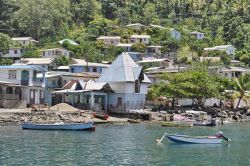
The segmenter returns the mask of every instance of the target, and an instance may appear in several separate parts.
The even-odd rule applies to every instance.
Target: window
[[[9,70],[9,79],[16,79],[16,72],[18,71],[14,70]]]
[[[135,93],[140,93],[140,84],[141,84],[140,80],[136,80],[135,83]]]
[[[19,52],[16,50],[14,50],[14,54],[17,54]]]
[[[52,80],[52,85],[53,87],[56,86],[56,80]]]
[[[34,90],[30,90],[30,98],[33,99],[34,97]]]
[[[42,98],[44,98],[44,94],[42,90],[40,90],[40,98],[44,99]]]

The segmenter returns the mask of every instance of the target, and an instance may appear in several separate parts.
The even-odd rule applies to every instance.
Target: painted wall
[[[19,48],[15,49],[9,49],[8,53],[2,56],[4,57],[8,57],[12,58],[17,57],[22,57],[23,53],[22,55],[22,49]]]
[[[33,71],[32,69],[14,69],[16,68],[10,69],[6,69],[2,68],[1,70],[0,68],[0,77],[1,81],[10,82],[14,84],[21,84],[21,72],[24,70],[30,71],[29,72],[29,86],[42,86],[44,83],[44,77],[40,80],[42,81],[33,81]],[[9,78],[9,70],[16,71],[16,78]]]
[[[149,84],[142,83],[140,89],[140,93],[135,93],[135,83],[133,82],[118,82],[114,83],[109,83],[110,87],[114,90],[115,93],[120,93],[135,94],[147,94],[147,88]]]
[[[149,38],[130,38],[131,43],[142,43],[146,45],[150,44],[149,43]]]
[[[57,56],[64,56],[68,58],[69,58],[70,54],[70,52],[68,50],[64,49],[52,49],[54,50],[49,49],[51,50],[46,50],[42,51],[42,57],[51,58],[53,58]]]
[[[90,72],[94,72],[101,73],[103,69],[103,67],[99,67],[98,65],[98,67],[90,66],[86,67],[88,66],[69,66],[70,70],[70,72],[75,73]],[[96,71],[93,70],[96,69]]]
[[[145,100],[146,95],[142,94],[133,94],[117,93],[113,93],[108,95],[108,103],[109,109],[113,111],[114,112],[127,112],[130,110],[138,109],[142,109],[144,108]],[[118,101],[119,100],[121,101]]]

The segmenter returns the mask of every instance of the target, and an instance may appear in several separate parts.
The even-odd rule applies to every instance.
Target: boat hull
[[[179,123],[173,122],[164,122],[163,121],[162,126],[167,127],[193,127],[193,124],[189,122],[177,122]]]
[[[109,115],[100,115],[96,113],[93,113],[93,115],[94,117],[99,119],[106,120],[109,118]]]
[[[90,123],[79,123],[63,124],[38,124],[28,123],[24,123],[22,124],[22,128],[25,130],[89,130],[94,131],[95,129],[94,125],[93,127],[93,122],[88,122]]]
[[[219,144],[223,141],[222,140],[221,138],[213,137],[214,136],[208,137],[194,137],[183,135],[177,135],[173,134],[175,135],[167,135],[166,137],[172,141],[178,143],[195,144]]]

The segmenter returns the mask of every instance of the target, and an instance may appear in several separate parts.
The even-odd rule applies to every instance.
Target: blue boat
[[[40,124],[28,123],[24,123],[22,124],[22,128],[25,130],[89,130],[94,131],[95,129],[93,122],[81,123],[67,123],[59,122],[61,123],[47,124]]]
[[[222,138],[223,139],[229,142],[230,142],[230,139],[224,136],[223,133],[224,132],[218,131],[215,136],[191,136],[185,135],[171,134],[165,133],[162,137],[161,139],[157,139],[157,143],[161,143],[164,138],[166,137],[170,140],[177,143],[181,143],[196,144],[220,144],[222,142]]]

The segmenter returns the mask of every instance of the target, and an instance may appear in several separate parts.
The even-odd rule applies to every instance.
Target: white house
[[[24,65],[34,65],[39,66],[46,69],[47,70],[53,70],[55,67],[54,58],[21,58],[20,63]],[[13,65],[17,65],[19,64],[15,64]]]
[[[215,51],[213,50],[220,51],[224,51],[229,55],[235,55],[235,52],[236,48],[231,45],[219,45],[221,46],[217,46],[206,48],[204,48],[204,51],[208,52],[209,51]]]
[[[110,86],[114,92],[108,96],[108,110],[115,112],[127,112],[134,109],[143,109],[144,107],[147,90],[148,86],[150,85],[150,81],[147,76],[143,73],[142,66],[137,65],[132,59],[129,54],[124,52],[120,55],[117,58],[111,65],[108,69],[103,72],[100,77],[97,81],[102,82],[107,82]]]
[[[155,54],[161,54],[161,50],[162,46],[154,45],[150,46],[147,46],[147,51],[150,55],[150,53]]]
[[[34,45],[39,41],[37,41],[30,37],[15,37],[11,39],[13,40],[12,41],[17,44],[19,44],[23,47],[25,47],[29,45]]]
[[[72,59],[75,64],[73,64],[69,65],[69,71],[73,73],[91,72],[100,73],[111,65],[107,64],[99,63],[88,62],[82,59]]]
[[[190,32],[189,34],[195,36],[196,39],[203,39],[205,37],[205,33],[198,32],[196,31],[192,31],[194,32]]]
[[[9,48],[8,52],[2,55],[2,57],[6,58],[10,58],[17,59],[21,57],[22,57],[23,53],[23,49],[20,47],[11,47],[13,48]]]
[[[52,101],[53,101],[52,105],[62,102],[65,102],[70,104],[78,108],[83,109],[91,109],[95,111],[103,111],[103,110],[107,111],[107,105],[108,107],[107,101],[108,95],[113,92],[108,83],[104,82],[96,82],[92,80],[87,81],[87,82],[80,80],[71,80],[61,88],[63,89],[51,92],[53,96],[54,96]],[[58,99],[56,100],[55,98],[59,98],[59,101]]]
[[[131,52],[132,48],[132,45],[134,44],[128,43],[120,43],[116,46],[119,47],[123,48],[124,52]]]
[[[146,27],[146,26],[140,23],[132,23],[134,24],[129,24],[125,26],[128,27],[132,29],[139,30]]]
[[[133,43],[141,43],[147,45],[149,44],[150,36],[148,35],[132,35],[130,38],[130,42]]]
[[[229,79],[235,78],[241,76],[241,75],[250,74],[250,69],[245,68],[241,67],[229,67],[220,66],[216,67],[211,67],[209,68],[209,72],[213,74],[218,74],[225,77]]]
[[[0,106],[4,108],[26,108],[27,105],[36,104],[43,104],[44,102],[44,95],[45,85],[44,78],[46,70],[45,69],[38,66],[34,66],[22,65],[18,66],[16,65],[13,65],[9,66],[0,66],[0,75],[1,79],[0,84]]]
[[[201,62],[208,61],[213,62],[217,62],[221,61],[221,58],[219,57],[199,57],[200,61]]]
[[[121,37],[119,36],[101,36],[96,39],[102,41],[106,44],[109,45],[118,45],[120,43]]]
[[[64,56],[68,58],[70,57],[70,51],[66,50],[68,49],[60,48],[54,48],[50,49],[47,49],[42,51],[41,57],[46,58],[54,58],[58,56]]]

